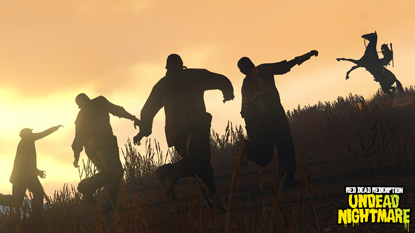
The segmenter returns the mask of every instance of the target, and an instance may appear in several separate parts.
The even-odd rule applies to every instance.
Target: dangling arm
[[[128,120],[134,121],[134,127],[138,126],[140,124],[140,120],[137,119],[136,116],[133,115],[126,111],[123,107],[113,104],[112,103],[108,101],[108,106],[109,112],[115,116],[117,116],[121,118],[130,119]]]
[[[153,88],[148,98],[141,111],[141,117],[140,115],[141,121],[139,127],[140,128],[140,132],[133,138],[134,144],[140,145],[140,142],[143,137],[145,137],[149,136],[152,132],[152,128],[153,120],[158,111],[164,106],[164,105],[162,97],[162,90],[159,83],[157,83]]]
[[[80,156],[81,151],[82,153],[83,147],[83,141],[81,132],[79,124],[80,124],[81,118],[79,113],[75,122],[75,137],[71,146],[74,153],[74,160],[73,164],[75,168],[77,168],[79,167],[78,163]]]

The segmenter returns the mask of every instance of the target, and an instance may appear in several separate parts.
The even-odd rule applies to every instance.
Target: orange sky
[[[74,122],[78,109],[74,102],[75,95],[83,91],[92,97],[103,95],[116,104],[121,105],[133,114],[138,115],[152,87],[165,73],[165,58],[173,52],[181,55],[186,66],[193,68],[203,68],[226,75],[233,82],[236,99],[223,105],[221,92],[211,91],[205,95],[208,111],[214,116],[213,128],[222,133],[228,120],[240,125],[240,89],[243,76],[236,67],[237,60],[243,56],[249,56],[256,64],[274,62],[295,57],[316,48],[320,54],[283,76],[276,76],[276,83],[286,110],[320,101],[330,101],[350,93],[357,94],[370,98],[380,87],[364,69],[353,71],[349,80],[345,81],[345,73],[353,64],[344,62],[336,62],[335,57],[361,58],[365,49],[361,35],[377,30],[378,34],[378,51],[382,43],[394,43],[395,67],[389,67],[405,87],[413,85],[411,69],[415,48],[415,30],[414,1],[340,1],[318,0],[314,1],[216,0],[204,1],[132,0],[113,1],[109,0],[33,1],[0,1],[0,107],[1,111],[0,132],[0,193],[11,193],[11,185],[8,181],[13,163],[21,128],[29,127],[38,132],[58,124],[66,126],[53,134],[37,142],[38,168],[46,170],[48,177],[41,181],[50,196],[65,183],[76,184],[79,180],[77,170],[72,167],[73,155],[70,147],[74,134]],[[118,137],[120,147],[136,133],[129,120],[112,118],[113,131]],[[154,126],[154,136],[164,145],[164,114],[162,110],[157,116]]]

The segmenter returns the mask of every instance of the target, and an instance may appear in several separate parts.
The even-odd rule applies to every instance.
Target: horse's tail
[[[403,86],[402,86],[401,82],[397,79],[396,78],[396,82],[397,90],[400,92],[404,92]]]

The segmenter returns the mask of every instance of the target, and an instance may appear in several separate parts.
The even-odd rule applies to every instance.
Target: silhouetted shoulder
[[[189,77],[196,78],[200,77],[207,76],[212,73],[205,69],[184,69],[182,72],[184,76]]]
[[[198,69],[192,68],[190,69],[184,69],[183,72],[195,74],[199,73],[201,74],[206,73],[210,73],[208,70],[204,69]]]
[[[94,97],[93,101],[100,102],[110,102],[103,96],[99,96],[95,98]]]
[[[166,76],[162,78],[153,86],[152,91],[155,91],[160,90],[166,87],[167,85],[168,87],[169,78]]]

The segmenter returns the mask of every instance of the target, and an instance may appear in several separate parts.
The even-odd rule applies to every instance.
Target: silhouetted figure
[[[12,173],[9,181],[13,184],[12,191],[12,195],[0,195],[0,205],[11,206],[17,207],[21,205],[26,194],[26,189],[32,192],[33,196],[32,203],[39,206],[43,205],[43,198],[45,195],[44,190],[37,176],[43,178],[47,177],[45,171],[39,170],[37,167],[37,158],[35,145],[35,141],[45,137],[59,129],[62,125],[52,127],[40,133],[33,133],[32,129],[26,128],[22,129],[20,133],[21,140],[18,145],[15,159]]]
[[[376,48],[377,44],[377,32],[366,34],[361,37],[369,41],[369,43],[366,48],[364,55],[358,60],[342,58],[337,58],[336,61],[348,61],[357,64],[351,68],[346,74],[346,81],[349,77],[349,73],[360,67],[363,67],[374,76],[374,80],[379,83],[384,93],[389,94],[394,93],[396,89],[400,92],[404,91],[402,86],[399,80],[395,76],[392,72],[385,68],[393,59],[393,51],[389,48],[387,44],[384,44],[380,47],[384,58],[380,59],[379,58]],[[392,86],[396,82],[396,87]]]
[[[140,133],[134,137],[134,142],[138,144],[143,136],[149,136],[152,132],[153,119],[159,110],[164,107],[166,121],[165,130],[168,147],[174,146],[183,159],[173,164],[168,164],[164,165],[157,170],[156,174],[162,185],[166,194],[174,199],[174,186],[179,178],[197,175],[205,184],[209,192],[204,192],[205,197],[210,201],[212,200],[212,194],[216,194],[216,190],[211,163],[210,138],[209,140],[212,115],[207,113],[203,97],[206,90],[220,89],[223,92],[224,102],[234,99],[232,83],[225,76],[210,72],[204,69],[188,69],[184,67],[181,57],[175,53],[168,56],[166,67],[167,71],[165,76],[154,86],[141,112],[141,118]]]
[[[136,117],[127,112],[123,107],[112,104],[105,97],[100,96],[91,100],[86,94],[82,93],[76,97],[75,102],[79,106],[80,110],[75,122],[76,128],[75,137],[72,146],[74,153],[74,165],[77,169],[81,150],[85,147],[85,152],[88,157],[100,172],[92,176],[81,181],[78,186],[78,191],[83,194],[83,199],[92,204],[96,203],[93,193],[98,189],[105,186],[106,193],[103,206],[103,212],[110,212],[116,204],[119,186],[123,175],[123,168],[119,157],[119,153],[117,139],[114,135],[110,123],[110,113],[121,118],[125,118],[134,121],[134,125],[138,125],[139,121]]]
[[[288,121],[285,114],[285,111],[281,103],[279,93],[276,87],[274,79],[274,75],[280,75],[289,72],[293,66],[301,64],[312,56],[317,56],[318,52],[314,50],[287,62],[286,60],[276,63],[262,64],[256,67],[249,58],[245,57],[241,58],[238,62],[238,66],[241,72],[246,75],[243,82],[242,89],[242,104],[241,115],[245,121],[248,139],[244,141],[245,145],[242,155],[242,168],[245,169],[247,160],[252,161],[262,167],[267,166],[272,160],[274,152],[274,144],[278,150],[278,157],[280,170],[282,175],[286,174],[286,184],[294,182],[296,166],[295,153],[294,146]]]

